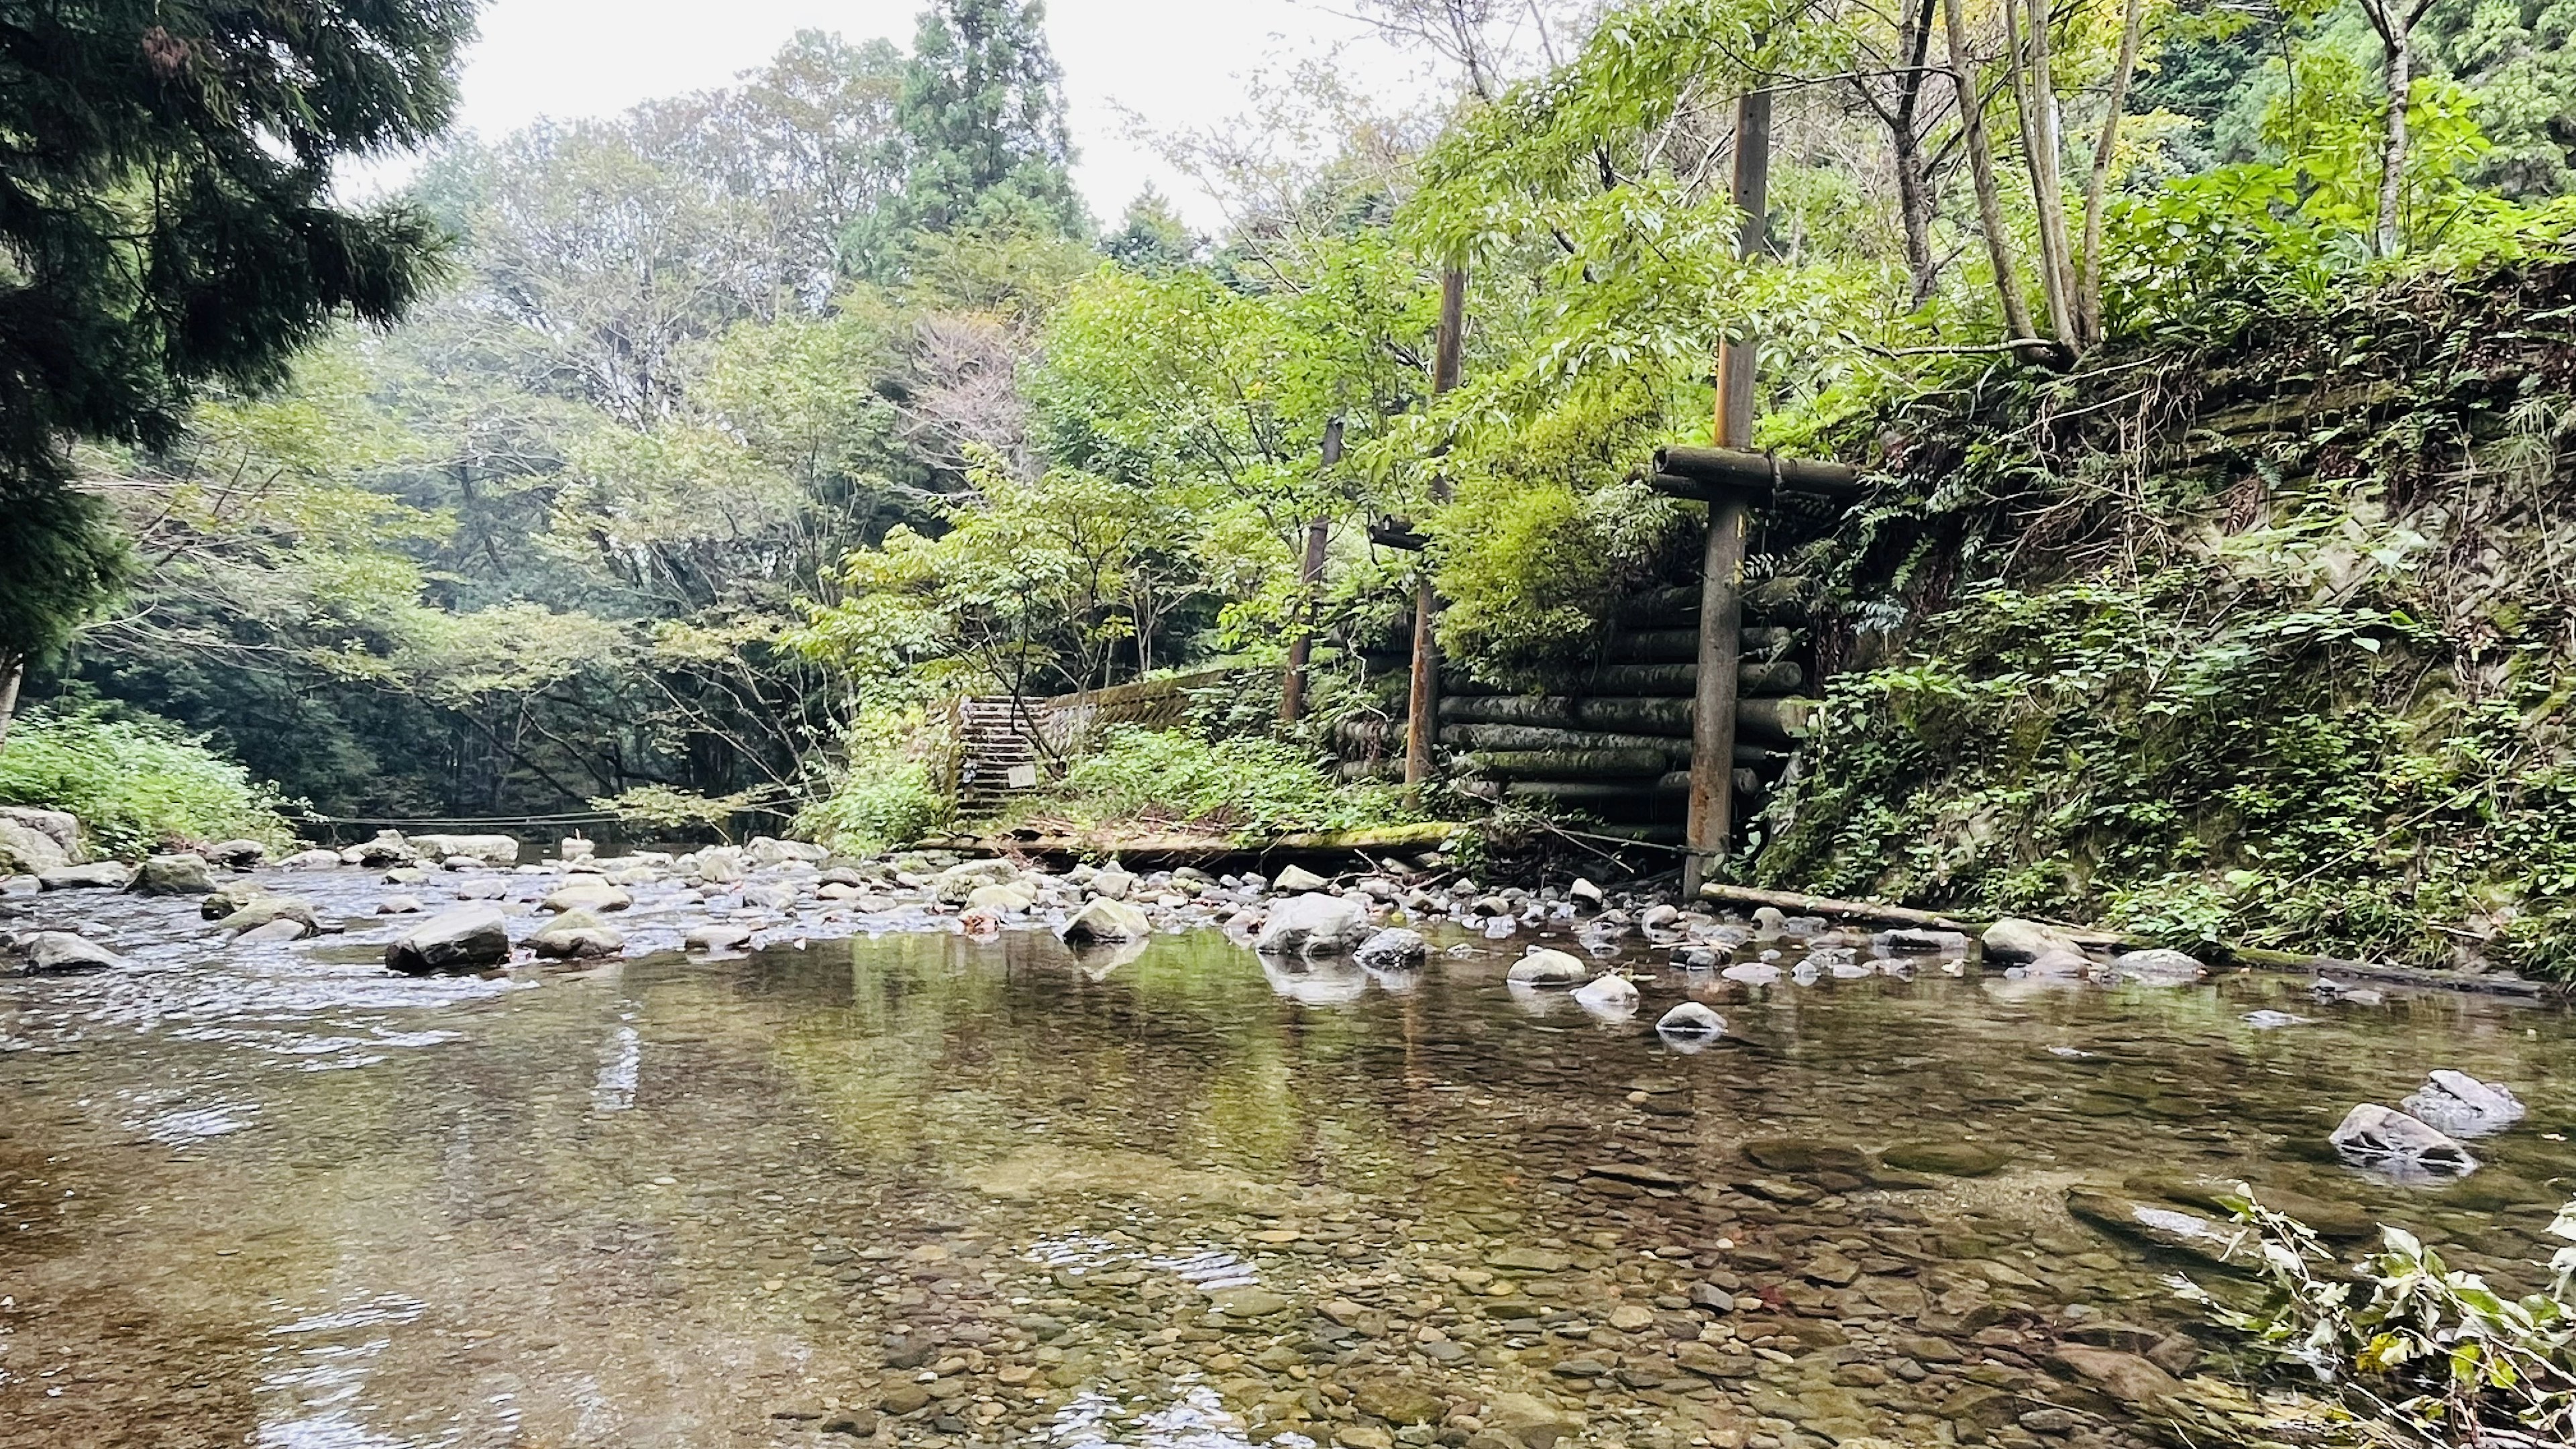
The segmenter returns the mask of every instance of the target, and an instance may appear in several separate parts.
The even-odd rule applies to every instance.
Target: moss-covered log
[[[1540,726],[1493,724],[1452,724],[1443,726],[1439,742],[1455,749],[1507,751],[1524,750],[1610,750],[1651,749],[1663,751],[1675,769],[1688,766],[1692,751],[1690,740],[1651,735],[1560,729]],[[1788,757],[1783,750],[1741,741],[1734,750],[1736,764],[1773,767],[1785,764]]]
[[[1694,694],[1698,669],[1693,664],[1634,664],[1605,666],[1557,676],[1549,693],[1613,696],[1674,697]],[[1793,662],[1747,662],[1738,667],[1738,697],[1778,697],[1793,694],[1806,682],[1803,669]],[[1441,687],[1446,694],[1487,696],[1521,692],[1456,673],[1445,675]]]
[[[1480,773],[1515,778],[1579,779],[1623,777],[1657,778],[1670,771],[1672,755],[1668,750],[1652,748],[1590,750],[1514,750],[1469,752],[1458,757],[1457,764]]]

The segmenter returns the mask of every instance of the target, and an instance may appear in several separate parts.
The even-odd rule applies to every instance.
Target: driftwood
[[[1976,933],[1978,926],[1938,913],[1878,902],[1849,900],[1709,882],[1701,886],[1700,898],[1709,902],[1746,908],[1772,907],[1789,914],[1878,922],[1931,929]]]
[[[1440,702],[1443,724],[1511,724],[1689,738],[1692,732],[1693,701],[1687,698],[1498,696],[1494,697],[1451,697]],[[1817,702],[1803,699],[1751,699],[1739,701],[1736,714],[1737,732],[1742,739],[1787,744],[1811,724]]]

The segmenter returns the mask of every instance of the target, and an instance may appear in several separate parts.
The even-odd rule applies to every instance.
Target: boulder
[[[530,938],[528,944],[538,956],[556,959],[571,959],[619,955],[627,944],[624,935],[587,910],[567,910]]]
[[[563,885],[540,902],[540,910],[551,912],[586,911],[596,913],[623,910],[632,906],[632,897],[626,890],[602,880],[584,879]]]
[[[2289,1215],[2327,1239],[2355,1240],[2376,1237],[2379,1228],[2371,1212],[2351,1204],[2315,1198],[2290,1189],[2270,1185],[2254,1192],[2245,1182],[2183,1174],[2150,1172],[2127,1177],[2125,1188],[2142,1199],[2155,1198],[2203,1209],[2217,1216],[2232,1216],[2236,1202],[2250,1194],[2265,1207]]]
[[[1270,955],[1332,956],[1348,953],[1368,938],[1371,928],[1366,911],[1359,901],[1341,896],[1317,893],[1287,897],[1274,903],[1254,943],[1255,951]]]
[[[1377,971],[1405,970],[1419,967],[1428,959],[1429,945],[1417,932],[1401,928],[1378,929],[1354,951],[1354,958],[1359,965]]]
[[[1578,878],[1568,887],[1568,898],[1578,909],[1595,912],[1600,911],[1605,905],[1604,894],[1598,885],[1585,878]]]
[[[300,899],[274,894],[255,894],[217,922],[220,929],[237,934],[260,928],[280,919],[296,920],[307,928],[304,934],[315,934],[319,929],[313,905]]]
[[[417,925],[388,946],[386,960],[391,969],[412,975],[475,971],[507,962],[510,951],[507,927],[499,909],[489,905],[471,905],[449,910]]]
[[[787,885],[773,883],[750,886],[741,893],[745,905],[773,911],[782,911],[791,908],[798,899],[798,891]]]
[[[1143,911],[1119,898],[1102,896],[1094,898],[1067,920],[1057,933],[1067,944],[1082,945],[1146,939],[1152,932],[1151,922]]]
[[[0,818],[0,875],[38,875],[67,868],[71,863],[71,854],[49,835],[11,819]]]
[[[1547,948],[1537,948],[1530,951],[1510,968],[1507,978],[1512,982],[1530,986],[1553,987],[1575,987],[1589,979],[1591,972],[1588,964],[1565,952]]]
[[[1009,861],[998,859],[979,859],[958,864],[940,872],[930,882],[933,898],[942,904],[963,906],[977,888],[1018,880],[1020,872]]]
[[[199,908],[201,919],[219,922],[269,891],[255,882],[244,881],[231,883],[218,888],[201,898]]]
[[[750,941],[754,933],[749,927],[727,923],[711,923],[691,929],[684,937],[684,949],[707,952],[724,952],[740,949]]]
[[[2458,1176],[2474,1171],[2479,1163],[2460,1143],[2414,1117],[2373,1103],[2356,1105],[2328,1139],[2348,1161],[2406,1175]]]
[[[1136,877],[1121,869],[1113,867],[1095,873],[1085,887],[1094,897],[1124,901],[1135,888]]]
[[[1625,976],[1613,972],[1599,977],[1573,991],[1573,999],[1586,1010],[1602,1015],[1624,1016],[1633,1014],[1638,1007],[1639,993],[1635,985]]]
[[[340,858],[346,863],[376,869],[413,864],[419,856],[399,832],[389,829],[381,831],[371,840],[343,851]]]
[[[266,861],[270,847],[261,841],[245,838],[236,838],[219,842],[206,848],[202,853],[207,860],[226,869],[241,870],[255,869]]]
[[[2015,961],[2034,960],[2056,949],[2082,954],[2082,944],[2062,928],[2009,916],[1990,925],[1981,936],[1985,953],[1992,958]]]
[[[1929,1173],[1959,1177],[1982,1177],[2001,1170],[2010,1160],[2002,1154],[1984,1146],[1962,1142],[1919,1142],[1889,1146],[1880,1156],[1887,1165],[1905,1171]]]
[[[2081,1384],[2132,1410],[2155,1411],[2184,1392],[2181,1383],[2145,1357],[2117,1350],[2061,1344],[2050,1356],[2051,1365]]]
[[[1025,881],[1016,880],[1008,882],[979,886],[970,892],[963,905],[968,910],[987,910],[1000,914],[1017,914],[1029,910],[1036,901],[1036,889]]]
[[[234,938],[235,944],[264,944],[290,942],[318,934],[310,924],[290,917],[281,917],[242,932]]]
[[[1313,872],[1292,864],[1281,870],[1271,883],[1272,891],[1281,894],[1310,893],[1326,889],[1330,883],[1328,879]]]
[[[498,866],[516,865],[520,852],[520,842],[512,836],[493,834],[437,834],[410,837],[408,843],[419,857],[444,861],[459,857],[480,863]]]
[[[1553,1449],[1560,1441],[1577,1440],[1582,1436],[1586,1422],[1581,1414],[1559,1409],[1533,1395],[1521,1392],[1498,1392],[1487,1398],[1481,1420],[1486,1428],[1528,1449]]]
[[[30,974],[47,975],[91,974],[124,965],[124,959],[108,949],[71,932],[39,931],[20,936],[16,943],[17,952],[27,961],[26,969]]]
[[[2161,948],[2151,948],[2122,954],[2112,959],[2111,968],[2119,979],[2151,986],[2180,986],[2196,983],[2208,974],[2207,966],[2185,952]]]
[[[336,867],[344,863],[340,854],[329,850],[316,848],[295,853],[277,862],[282,869],[311,869]]]
[[[150,855],[138,868],[129,884],[129,890],[142,895],[209,895],[216,890],[209,862],[197,854]]]
[[[2484,1083],[2469,1075],[2452,1070],[2434,1070],[2426,1084],[2399,1104],[2408,1114],[2436,1130],[2456,1138],[2492,1135],[2521,1120],[2527,1114],[2524,1106],[2507,1086]]]
[[[81,827],[78,818],[68,812],[27,806],[0,805],[0,820],[34,832],[50,841],[66,858],[64,863],[77,864],[82,862]]]
[[[376,905],[375,912],[380,915],[416,914],[425,910],[425,906],[417,897],[406,895],[387,896]]]
[[[2052,948],[2033,958],[2020,968],[2026,976],[2039,979],[2077,981],[2090,979],[2095,973],[2095,963],[2080,951]]]
[[[742,853],[738,848],[727,846],[706,847],[695,853],[689,864],[696,880],[709,884],[731,884],[745,880],[746,872]]]
[[[568,864],[590,860],[595,856],[596,842],[580,837],[566,837],[558,842],[558,861]]]
[[[1657,1021],[1655,1028],[1660,1035],[1698,1039],[1707,1039],[1722,1036],[1727,1028],[1724,1018],[1708,1006],[1697,1002],[1684,1002],[1672,1008]]]
[[[755,836],[744,847],[745,858],[756,866],[774,866],[794,862],[818,865],[830,857],[830,852],[822,846],[806,842],[789,841],[767,836]]]
[[[112,861],[102,861],[89,864],[66,866],[39,873],[37,877],[41,889],[48,891],[72,889],[97,889],[122,890],[129,882],[132,873],[122,864]]]

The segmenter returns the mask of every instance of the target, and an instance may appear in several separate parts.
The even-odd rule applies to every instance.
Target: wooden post
[[[1288,661],[1282,689],[1281,723],[1294,726],[1302,716],[1311,654],[1312,629],[1320,605],[1316,595],[1323,571],[1329,539],[1329,517],[1319,514],[1308,526],[1300,572],[1299,616],[1293,621]],[[1327,475],[1340,463],[1344,446],[1344,420],[1337,416],[1327,423],[1321,443],[1321,467]]]
[[[1408,708],[1407,744],[1404,781],[1409,792],[1418,788],[1431,774],[1431,754],[1438,727],[1440,659],[1435,628],[1438,603],[1426,557],[1417,586]],[[1442,305],[1435,341],[1432,387],[1435,398],[1455,388],[1460,374],[1467,275],[1463,266],[1449,268],[1442,278]],[[1431,485],[1434,502],[1446,502],[1450,492],[1446,478],[1436,472]]]
[[[1733,771],[1741,617],[1741,583],[1749,515],[1748,499],[1741,489],[1721,488],[1711,496],[1704,562],[1690,785],[1682,885],[1685,898],[1695,900],[1714,863],[1722,861],[1732,847]],[[1731,198],[1743,216],[1738,245],[1738,256],[1750,261],[1766,249],[1767,178],[1771,145],[1771,94],[1758,89],[1738,98]],[[1720,346],[1714,443],[1719,449],[1751,448],[1759,340],[1749,335]]]

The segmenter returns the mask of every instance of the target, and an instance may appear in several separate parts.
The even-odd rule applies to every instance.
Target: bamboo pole
[[[1682,886],[1685,896],[1696,894],[1707,877],[1711,860],[1722,860],[1731,847],[1734,779],[1731,765],[1735,743],[1742,602],[1741,587],[1749,512],[1742,490],[1729,490],[1710,501],[1702,584],[1696,699]],[[1737,251],[1748,262],[1765,251],[1768,177],[1771,145],[1771,93],[1759,88],[1738,98],[1732,196],[1742,218]],[[1759,343],[1748,335],[1720,346],[1714,445],[1721,449],[1750,449]]]
[[[1408,732],[1404,780],[1408,794],[1416,793],[1431,774],[1433,746],[1438,726],[1440,661],[1436,632],[1437,599],[1427,556],[1418,580],[1413,629]],[[1446,269],[1442,279],[1442,303],[1435,343],[1432,387],[1434,398],[1456,388],[1460,374],[1467,275],[1463,265]],[[1433,501],[1445,503],[1450,492],[1445,476],[1435,473],[1432,484]]]

